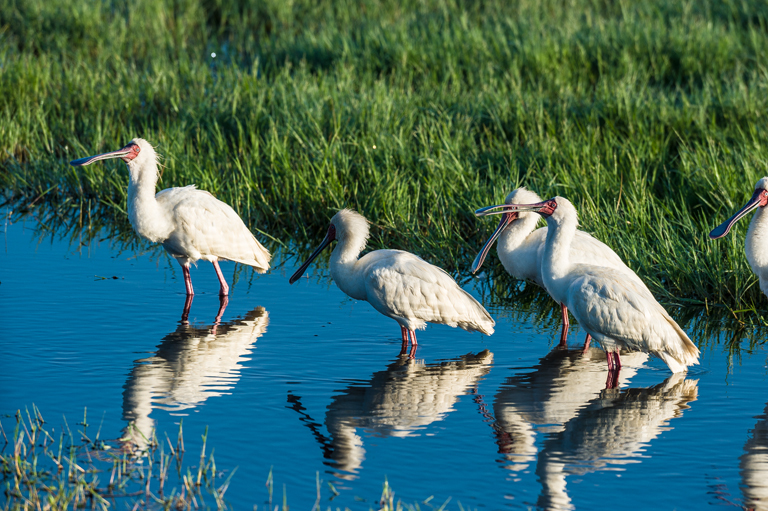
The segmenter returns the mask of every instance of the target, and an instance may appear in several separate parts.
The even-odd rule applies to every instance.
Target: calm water
[[[559,330],[542,326],[512,308],[487,306],[497,319],[496,335],[489,337],[436,325],[420,333],[415,362],[398,358],[401,332],[394,322],[340,293],[323,269],[289,287],[288,279],[298,262],[294,260],[264,276],[241,270],[218,326],[218,284],[211,264],[203,263],[191,272],[196,292],[186,325],[180,321],[185,303],[183,279],[178,266],[159,251],[123,251],[108,240],[82,245],[35,233],[36,222],[2,223],[3,247],[0,257],[0,414],[11,414],[35,403],[51,426],[80,420],[87,406],[89,423],[105,438],[121,438],[131,420],[146,434],[155,426],[159,437],[175,437],[181,417],[191,463],[206,426],[219,470],[238,468],[226,497],[234,509],[263,508],[268,495],[265,483],[271,467],[278,502],[284,486],[291,509],[311,509],[316,497],[316,472],[340,492],[335,498],[323,482],[322,508],[375,509],[385,478],[404,503],[417,503],[434,496],[422,509],[451,500],[447,508],[520,509],[532,508],[593,509],[607,505],[633,509],[700,509],[705,505],[749,505],[768,510],[767,351],[762,347],[731,357],[718,339],[709,339],[700,364],[685,375],[672,376],[662,362],[637,354],[625,356],[619,390],[605,390],[606,364],[600,349],[581,356],[582,334],[572,329],[570,351],[554,350]],[[224,273],[231,282],[237,267],[223,262]],[[11,431],[15,420],[4,415],[3,426]]]

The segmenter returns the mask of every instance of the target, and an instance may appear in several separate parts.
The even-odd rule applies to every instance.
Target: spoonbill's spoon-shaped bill
[[[335,226],[331,224],[328,229],[325,237],[321,243],[313,252],[309,257],[297,270],[289,279],[289,284],[292,284],[302,277],[311,264],[325,248],[329,246],[331,242],[336,239],[336,231]]]
[[[557,206],[555,199],[550,199],[548,200],[533,204],[506,204],[490,206],[479,209],[475,211],[475,215],[480,217],[518,211],[530,211],[539,212],[544,215],[550,215]]]
[[[412,347],[410,355],[414,357],[416,342],[415,329],[425,329],[427,322],[447,325],[491,335],[495,322],[479,302],[459,286],[447,272],[408,252],[397,250],[377,250],[360,257],[369,236],[369,223],[363,216],[353,210],[343,209],[332,218],[326,235],[321,244],[290,278],[290,284],[299,279],[318,254],[334,240],[338,241],[331,254],[330,263],[331,276],[341,291],[354,299],[368,301],[378,312],[397,321],[401,329],[402,351],[404,355],[409,341]]]
[[[709,235],[710,239],[718,239],[724,237],[729,233],[732,227],[737,221],[745,216],[750,212],[759,207],[765,207],[768,203],[768,190],[759,188],[757,188],[750,199],[745,206],[724,222],[711,231]],[[758,186],[761,185],[759,181]]]
[[[126,163],[136,157],[140,151],[139,145],[134,144],[129,144],[118,150],[97,155],[86,157],[71,161],[69,165],[76,166],[86,166],[98,161],[109,159],[122,158]]]
[[[768,205],[768,177],[764,177],[757,182],[753,196],[744,207],[718,227],[711,231],[710,238],[715,239],[726,236],[734,223],[751,211],[755,211],[749,226],[745,240],[745,255],[754,273],[759,277],[760,287],[764,294],[768,295],[768,250],[766,250],[765,240],[768,235],[768,219],[766,205]]]
[[[229,288],[218,264],[218,260],[228,260],[252,266],[259,273],[265,272],[269,267],[270,254],[256,239],[234,210],[208,192],[196,189],[194,185],[165,189],[155,194],[158,176],[157,155],[152,145],[144,139],[136,138],[119,150],[70,161],[71,166],[84,166],[102,160],[121,158],[127,165],[129,173],[128,198],[128,213],[131,224],[138,234],[149,241],[162,243],[167,252],[177,260],[182,268],[187,296],[193,295],[189,265],[201,259],[212,262],[220,284],[220,296],[227,296]]]
[[[477,272],[482,265],[490,250],[494,243],[509,225],[517,219],[517,213],[526,211],[537,212],[545,210],[552,205],[547,205],[548,201],[543,201],[532,204],[506,204],[490,206],[479,209],[475,211],[475,215],[479,217],[501,214],[502,217],[497,227],[480,251],[473,262],[471,268],[473,274]]]

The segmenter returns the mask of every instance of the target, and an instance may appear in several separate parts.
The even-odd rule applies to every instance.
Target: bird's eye
[[[134,152],[138,153],[140,150],[139,146],[138,145],[134,145],[133,148]]]

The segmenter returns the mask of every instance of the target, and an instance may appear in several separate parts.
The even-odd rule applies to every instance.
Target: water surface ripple
[[[108,239],[59,239],[28,217],[18,222],[4,221],[0,277],[0,316],[4,326],[0,341],[0,419],[6,432],[13,431],[15,411],[35,404],[52,427],[75,423],[87,406],[89,427],[140,455],[148,438],[175,438],[182,419],[188,453],[199,452],[206,426],[218,468],[225,476],[238,467],[225,498],[235,510],[263,506],[269,495],[264,483],[272,470],[276,493],[295,509],[311,509],[316,499],[316,473],[321,481],[321,507],[364,509],[376,506],[385,478],[401,500],[426,508],[450,500],[448,508],[519,509],[595,509],[609,502],[631,509],[698,509],[713,504],[768,509],[767,356],[764,342],[728,344],[734,333],[707,327],[698,336],[702,349],[701,363],[686,374],[672,375],[661,361],[639,354],[626,354],[617,389],[607,389],[604,352],[594,347],[582,352],[582,332],[572,329],[569,350],[557,349],[559,326],[540,318],[550,316],[530,303],[485,303],[498,322],[492,337],[436,325],[421,333],[415,360],[399,357],[400,328],[366,304],[349,299],[333,285],[321,263],[309,277],[289,287],[287,279],[299,262],[289,259],[263,276],[228,262],[221,265],[233,288],[228,301],[219,301],[217,278],[208,264],[192,269],[197,295],[188,302],[179,268],[161,252],[140,244],[126,247]],[[486,283],[465,286],[479,299]]]

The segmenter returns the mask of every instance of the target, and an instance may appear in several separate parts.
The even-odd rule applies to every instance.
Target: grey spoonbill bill
[[[601,344],[606,353],[609,371],[620,370],[619,348],[647,352],[663,360],[674,373],[685,371],[687,367],[698,363],[699,349],[639,280],[628,278],[626,274],[615,269],[588,263],[575,263],[571,261],[572,243],[577,231],[578,219],[576,208],[564,197],[556,197],[537,204],[492,206],[475,211],[478,216],[516,211],[536,211],[546,219],[548,228],[541,264],[542,279],[546,290],[556,301],[565,305],[585,331]]]
[[[529,280],[545,289],[541,271],[541,261],[548,229],[547,227],[535,228],[541,216],[531,211],[507,211],[502,214],[498,226],[477,255],[471,267],[472,274],[480,269],[494,242],[498,239],[497,254],[506,271],[518,280]],[[637,280],[639,285],[645,285],[611,248],[584,231],[577,230],[572,243],[570,253],[571,262],[578,264],[585,263],[612,268],[623,273],[629,278]],[[534,192],[521,187],[507,194],[504,205],[515,204],[529,204],[538,203],[543,200]],[[566,347],[569,322],[566,304],[560,303],[563,323],[561,334],[560,346]],[[591,335],[587,334],[584,348],[588,348]]]
[[[748,203],[727,220],[711,231],[709,235],[711,239],[717,239],[726,236],[737,221],[748,214],[751,210],[756,210],[749,227],[745,242],[745,251],[747,259],[754,273],[759,277],[760,287],[764,294],[768,295],[768,248],[765,243],[768,236],[768,216],[764,207],[768,204],[768,177],[764,177],[757,182],[753,194]]]
[[[292,276],[289,280],[291,284],[298,280],[317,256],[334,240],[339,241],[330,256],[330,273],[339,288],[353,299],[367,301],[380,313],[395,320],[400,325],[403,355],[410,339],[412,347],[411,356],[413,356],[417,342],[414,330],[426,328],[426,322],[456,326],[468,331],[478,331],[488,335],[493,334],[495,322],[490,315],[478,301],[460,287],[447,272],[410,253],[399,250],[375,250],[360,257],[369,236],[369,222],[360,214],[350,209],[342,209],[332,218],[325,237],[319,246]]]
[[[212,263],[220,283],[220,296],[227,296],[229,288],[218,264],[218,260],[228,260],[252,266],[259,274],[269,269],[270,253],[259,242],[232,208],[206,191],[196,189],[195,185],[169,188],[155,193],[158,176],[158,157],[153,147],[145,139],[135,138],[119,150],[70,161],[71,166],[84,166],[102,160],[120,158],[128,165],[129,177],[127,206],[130,223],[138,234],[149,241],[162,243],[167,252],[177,260],[182,267],[187,295],[194,295],[190,274],[190,264],[202,259]]]

